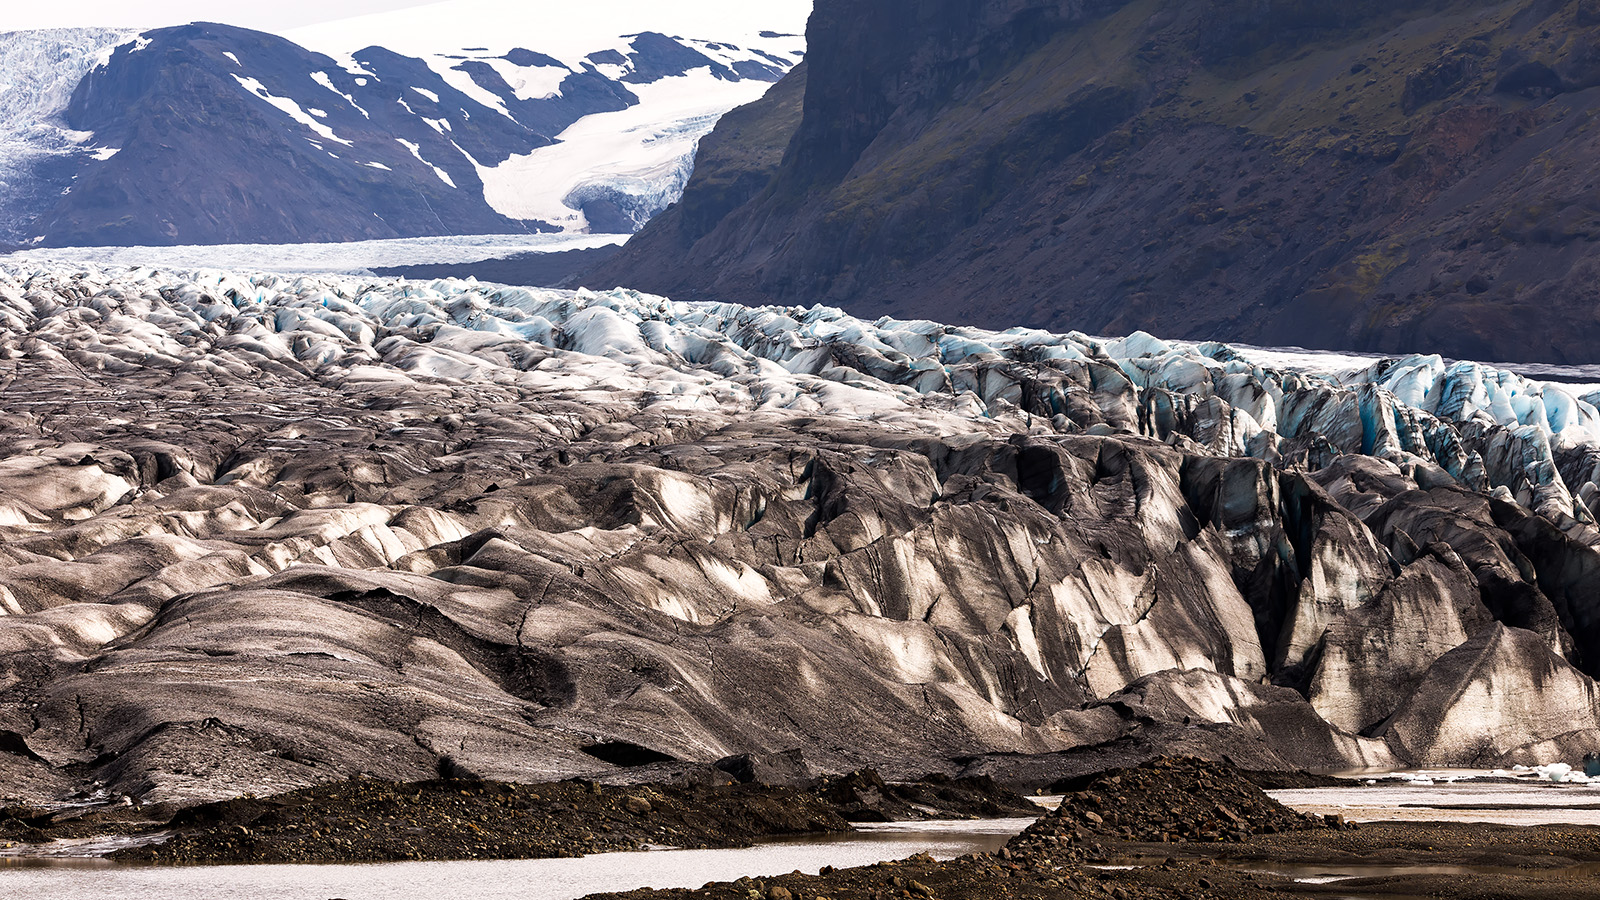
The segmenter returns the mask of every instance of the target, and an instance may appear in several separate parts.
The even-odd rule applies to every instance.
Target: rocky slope
[[[877,765],[890,776],[957,770],[989,755],[1130,746],[1125,758],[1176,746],[1253,769],[1538,762],[1600,748],[1593,679],[1600,670],[1600,535],[1594,523],[1600,411],[1567,389],[1433,356],[1292,372],[1217,345],[1173,346],[1143,335],[1110,342],[1022,329],[999,333],[910,321],[861,322],[836,310],[693,305],[624,291],[601,295],[476,285],[43,268],[0,276],[0,784],[22,799],[128,796],[149,804],[275,792],[364,773],[399,781],[431,776],[443,759],[488,778],[540,781],[674,759],[695,762],[800,748],[818,772]]]
[[[813,18],[803,120],[773,106],[744,162],[726,151],[742,131],[729,126],[699,176],[704,183],[760,182],[689,228],[669,216],[585,279],[593,287],[623,284],[687,299],[836,303],[863,315],[893,314],[1002,327],[1018,324],[1116,334],[1145,329],[1172,336],[1523,361],[1600,361],[1594,273],[1600,211],[1590,170],[1600,137],[1600,8],[1588,0],[1418,0],[1346,3],[1131,0],[987,0],[979,3],[821,0]],[[781,165],[771,164],[766,132],[794,129]]]

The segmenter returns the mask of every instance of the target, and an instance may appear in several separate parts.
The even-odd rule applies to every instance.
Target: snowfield
[[[592,0],[582,3],[541,0],[507,3],[496,0],[444,0],[430,4],[346,19],[288,31],[283,35],[307,48],[332,55],[346,54],[373,45],[429,60],[431,65],[449,69],[449,55],[502,54],[521,46],[546,55],[571,68],[579,68],[589,55],[608,49],[626,53],[632,35],[652,31],[693,41],[711,54],[719,50],[706,44],[731,45],[724,57],[732,62],[742,50],[757,48],[789,53],[795,63],[804,51],[804,37],[812,0],[766,0],[757,4],[738,0],[697,0],[693,3],[666,3],[655,0]]]

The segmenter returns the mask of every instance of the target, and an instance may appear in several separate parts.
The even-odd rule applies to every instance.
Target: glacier
[[[679,198],[692,168],[697,144],[724,112],[759,98],[774,80],[803,59],[811,0],[784,0],[756,5],[728,0],[682,4],[607,0],[578,7],[555,4],[508,5],[477,0],[453,0],[293,30],[285,35],[306,47],[345,59],[352,70],[362,69],[352,55],[373,43],[420,59],[450,84],[509,118],[518,118],[514,103],[560,97],[563,81],[573,73],[594,72],[627,85],[640,102],[624,109],[593,113],[556,135],[556,143],[493,165],[477,166],[490,205],[508,218],[546,222],[568,232],[631,233]],[[666,36],[704,58],[704,65],[660,78],[643,59],[655,50],[640,45],[647,33]],[[627,22],[628,34],[618,33],[617,22]]]
[[[0,33],[0,240],[27,240],[26,225],[60,192],[71,188],[71,157],[83,155],[105,160],[118,149],[91,147],[92,135],[71,130],[60,118],[79,82],[91,69],[105,61],[111,49],[133,37],[132,31],[113,29],[51,29]]]
[[[490,235],[464,235],[324,243],[269,244],[216,244],[165,246],[92,247],[59,247],[19,250],[0,255],[0,262],[17,267],[63,264],[101,268],[153,267],[178,271],[213,269],[281,274],[374,275],[374,270],[413,265],[466,264],[505,259],[522,254],[551,253],[616,246],[627,240],[624,234],[522,233]]]
[[[412,356],[407,369],[429,376],[543,381],[537,373],[512,376],[477,358],[471,347],[487,333],[581,356],[584,380],[603,370],[618,389],[645,390],[654,379],[675,383],[672,402],[690,408],[774,409],[848,417],[913,419],[936,434],[1001,420],[1013,430],[1141,434],[1223,456],[1256,458],[1279,465],[1357,454],[1385,461],[1401,471],[1502,495],[1563,524],[1594,525],[1600,487],[1600,387],[1578,395],[1567,385],[1538,381],[1483,364],[1425,355],[1380,360],[1344,373],[1302,372],[1252,361],[1253,350],[1216,343],[1169,343],[1142,332],[1117,340],[1018,328],[1002,332],[889,317],[864,322],[836,308],[761,308],[673,301],[622,289],[604,294],[485,285],[454,279],[422,283],[226,275],[216,270],[121,269],[86,263],[73,282],[115,294],[175,293],[179,305],[167,311],[212,321],[224,313],[212,296],[232,297],[231,326],[264,329],[272,354],[320,367],[380,359],[381,336],[399,324],[435,336],[428,346],[466,351]],[[0,268],[15,286],[67,272],[22,256]],[[387,258],[438,243],[456,251],[452,238],[370,243]],[[318,320],[367,339],[329,342],[324,328],[305,336],[295,330]],[[1117,397],[1086,410],[1080,395],[1090,386]],[[558,236],[535,237],[511,246],[570,246]],[[23,328],[22,309],[14,300],[7,326]],[[176,262],[206,248],[169,248]],[[105,249],[91,249],[84,260],[106,257]],[[160,341],[148,323],[136,329]]]
[[[431,777],[445,755],[489,777],[534,781],[611,771],[583,747],[623,740],[687,762],[798,748],[818,767],[983,773],[1107,746],[1222,756],[1255,769],[1536,765],[1600,750],[1600,529],[1595,528],[1597,393],[1469,361],[1313,357],[1272,349],[853,317],[835,309],[681,302],[631,291],[553,291],[484,283],[11,261],[0,266],[0,734],[25,753],[0,752],[0,775],[20,798],[103,789],[153,803],[268,793],[363,773],[401,780]]]

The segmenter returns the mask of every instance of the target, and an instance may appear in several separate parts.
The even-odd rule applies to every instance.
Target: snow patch
[[[486,89],[473,80],[469,73],[454,67],[453,61],[436,57],[427,59],[430,66],[451,87],[470,98],[475,102],[515,121],[501,97]]]
[[[438,178],[452,189],[458,187],[448,173],[443,169],[425,159],[421,153],[420,145],[398,137],[396,141],[406,147],[416,159],[433,169]]]
[[[231,77],[250,93],[267,102],[325,139],[348,146],[353,146],[352,142],[339,138],[332,129],[312,117],[292,99],[276,96],[270,93],[261,82],[253,78],[233,75]]]
[[[540,100],[560,96],[560,88],[563,82],[572,72],[569,68],[550,66],[521,67],[499,56],[481,60],[504,79],[516,98],[523,100]]]
[[[313,72],[311,76],[315,82],[344,99],[350,106],[362,114],[364,118],[371,119],[370,114],[356,102],[353,96],[340,91],[326,72]],[[365,84],[364,80],[357,79],[358,84]]]

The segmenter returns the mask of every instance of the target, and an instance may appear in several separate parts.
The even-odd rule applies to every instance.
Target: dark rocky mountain
[[[550,143],[550,134],[511,121],[455,90],[420,62],[374,48],[358,58],[375,77],[360,77],[277,36],[220,25],[198,24],[149,32],[139,44],[126,44],[80,84],[65,115],[69,125],[120,151],[82,173],[72,190],[32,227],[51,244],[66,246],[317,241],[444,234],[459,230],[498,234],[523,229],[485,204],[481,181],[465,153],[490,165]],[[423,117],[449,124],[449,129],[432,128]],[[436,103],[417,89],[439,96]],[[401,140],[419,148],[414,155]]]
[[[1117,334],[1143,328],[1168,336],[1395,352],[1437,352],[1463,358],[1586,363],[1600,361],[1600,198],[1591,165],[1600,149],[1600,7],[1589,0],[1412,0],[1329,4],[1291,0],[1004,0],[927,2],[818,0],[810,28],[810,64],[802,117],[789,104],[763,103],[719,130],[682,203],[584,280],[595,287],[625,284],[682,298],[840,304],[857,313]],[[772,161],[773,135],[791,133],[780,165]]]
[[[744,50],[732,64],[710,57],[687,41],[648,31],[630,36],[627,52],[612,50],[572,67],[524,47],[496,57],[463,55],[450,63],[452,79],[426,61],[374,46],[340,62],[273,35],[212,23],[155,30],[119,47],[80,82],[61,118],[74,132],[91,134],[94,148],[33,163],[32,181],[51,189],[42,198],[26,176],[4,194],[25,208],[12,210],[12,238],[50,246],[309,242],[550,230],[546,222],[510,218],[486,195],[485,171],[555,141],[564,130],[586,116],[639,106],[637,89],[703,69],[722,82],[775,82],[793,62]],[[591,190],[597,226],[634,227],[626,214],[610,212],[619,199],[603,190]],[[554,90],[536,97],[506,74],[538,73]]]

